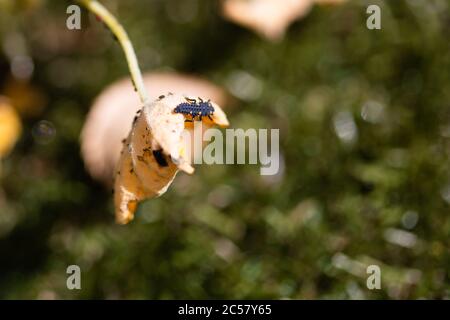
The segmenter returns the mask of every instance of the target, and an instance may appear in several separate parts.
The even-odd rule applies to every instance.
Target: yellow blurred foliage
[[[8,100],[0,96],[0,158],[2,158],[9,153],[14,146],[20,135],[22,128],[21,122],[19,116],[14,108],[10,105]]]
[[[42,0],[0,0],[0,9],[2,9],[6,11],[21,10],[32,10],[42,6],[42,5],[44,1]]]
[[[42,91],[26,81],[18,81],[11,78],[6,84],[3,92],[5,96],[9,98],[14,107],[19,111],[22,116],[37,116],[44,110],[47,103],[47,99],[45,95]]]

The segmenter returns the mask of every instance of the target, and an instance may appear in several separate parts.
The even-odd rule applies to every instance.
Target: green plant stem
[[[120,44],[125,54],[133,82],[142,103],[147,104],[148,100],[148,94],[144,84],[142,75],[133,46],[125,30],[115,17],[100,3],[95,0],[76,0],[102,20],[116,37]]]

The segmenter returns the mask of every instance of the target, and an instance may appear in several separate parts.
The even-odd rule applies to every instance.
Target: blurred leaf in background
[[[21,131],[21,122],[19,117],[17,113],[14,109],[8,102],[6,99],[0,96],[0,159],[8,154],[14,146],[20,135]]]

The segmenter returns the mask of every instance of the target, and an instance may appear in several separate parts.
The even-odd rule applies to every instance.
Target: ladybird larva
[[[211,120],[212,120],[211,116],[215,110],[210,101],[203,101],[200,97],[198,102],[196,99],[185,98],[187,102],[183,102],[176,106],[174,110],[175,113],[180,113],[186,115],[191,116],[192,120],[185,120],[187,121],[202,120],[202,117],[207,116]]]

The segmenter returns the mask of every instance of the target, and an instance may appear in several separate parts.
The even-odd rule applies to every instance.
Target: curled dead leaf
[[[130,78],[125,78],[114,83],[108,87],[96,98],[84,124],[81,136],[81,146],[82,156],[88,171],[94,178],[108,185],[113,183],[114,169],[119,159],[122,146],[121,141],[126,138],[130,130],[131,124],[137,112],[141,107],[138,97],[135,93]],[[220,105],[226,104],[228,98],[223,89],[201,78],[172,72],[163,73],[148,73],[144,75],[144,83],[150,93],[150,98],[154,100],[170,91],[176,94],[188,93],[193,97],[204,97],[213,101]],[[219,121],[224,117],[219,116],[222,111],[218,110],[216,124],[223,126]]]
[[[174,112],[176,106],[186,101],[186,97],[178,94],[168,94],[139,110],[127,139],[124,141],[122,153],[119,160],[114,187],[115,195],[116,221],[124,225],[133,219],[137,206],[140,201],[162,195],[168,188],[179,170],[192,174],[194,170],[190,163],[191,159],[186,158],[186,148],[190,147],[182,135],[185,130],[192,131],[192,126],[186,124],[184,115]],[[212,103],[215,111],[212,118],[213,123],[222,126],[228,126],[228,121],[222,109],[216,104]],[[203,121],[208,121],[206,117]]]

